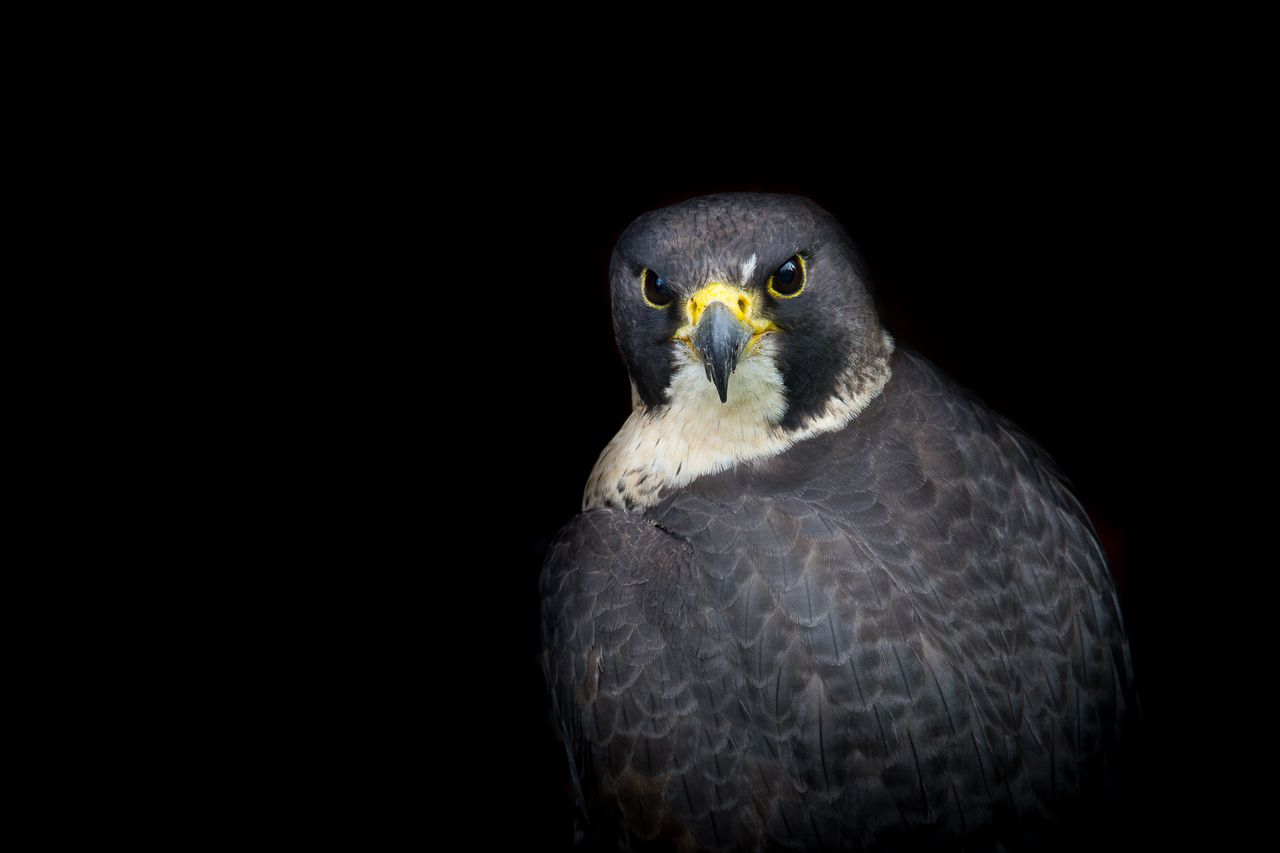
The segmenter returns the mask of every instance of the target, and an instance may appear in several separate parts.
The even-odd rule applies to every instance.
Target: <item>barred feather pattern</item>
[[[541,580],[544,668],[591,840],[603,848],[709,850],[836,849],[1024,849],[1070,838],[1108,794],[1135,703],[1131,664],[1114,585],[1093,529],[1063,476],[1041,448],[917,356],[902,350],[894,355],[893,378],[879,397],[844,430],[799,442],[785,453],[700,479],[665,496],[644,514],[599,508],[574,517],[550,546]]]

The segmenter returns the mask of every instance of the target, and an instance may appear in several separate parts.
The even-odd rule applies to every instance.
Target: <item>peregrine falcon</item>
[[[543,667],[581,810],[581,839],[602,848],[708,850],[825,849],[1024,849],[1083,842],[1108,801],[1137,699],[1117,594],[1095,532],[1065,478],[1043,449],[920,356],[896,346],[876,315],[862,261],[839,222],[813,202],[797,196],[737,193],[702,197],[644,214],[624,230],[610,262],[613,328],[632,383],[633,411],[591,471],[582,508],[550,546],[541,577]]]

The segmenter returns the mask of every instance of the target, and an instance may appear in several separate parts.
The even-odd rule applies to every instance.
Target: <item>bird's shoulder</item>
[[[681,586],[696,578],[697,557],[689,542],[667,532],[642,515],[618,509],[600,508],[580,513],[563,526],[548,548],[540,579],[545,639],[550,646],[553,632],[583,648],[595,645],[598,626],[620,630],[642,624],[664,626],[678,621],[682,614]]]

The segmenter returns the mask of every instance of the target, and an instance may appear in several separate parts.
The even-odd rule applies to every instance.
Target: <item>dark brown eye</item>
[[[654,308],[663,308],[670,304],[674,297],[674,292],[666,281],[651,270],[645,268],[642,273],[642,291],[646,302]]]
[[[790,258],[775,271],[768,281],[767,289],[770,294],[778,298],[792,298],[799,295],[804,288],[807,272],[804,259],[798,254]]]

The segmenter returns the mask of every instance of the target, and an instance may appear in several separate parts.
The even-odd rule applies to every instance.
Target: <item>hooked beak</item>
[[[752,299],[747,292],[713,281],[693,295],[685,305],[688,324],[675,336],[690,346],[702,361],[708,378],[715,386],[722,403],[727,402],[729,377],[762,336],[778,329],[774,324],[754,317]]]
[[[750,327],[737,319],[722,302],[714,302],[704,311],[691,340],[694,349],[702,359],[708,379],[714,383],[722,403],[726,402],[729,376],[735,371],[741,356],[752,335]]]

